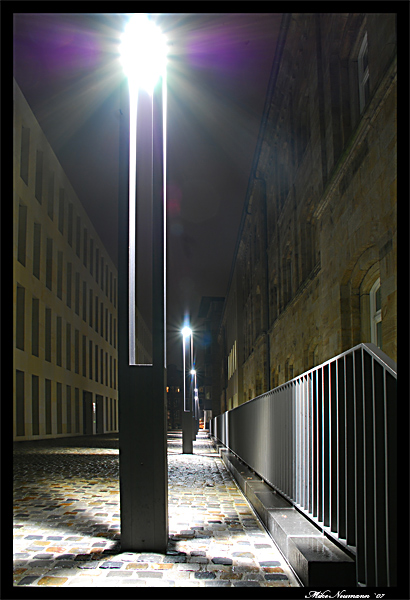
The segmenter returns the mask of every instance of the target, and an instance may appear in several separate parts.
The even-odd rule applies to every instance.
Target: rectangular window
[[[18,240],[17,259],[24,267],[26,264],[26,254],[27,220],[27,207],[23,205],[19,205],[18,224]]]
[[[117,430],[117,400],[118,399],[114,398],[114,424],[113,429],[116,430]]]
[[[99,305],[98,296],[96,296],[95,301],[95,331],[98,332],[98,319],[99,321],[98,314],[98,309]]]
[[[112,334],[113,318],[111,311],[110,313],[110,327],[109,342],[111,346],[112,344]]]
[[[86,228],[84,228],[83,235],[83,264],[86,268],[87,267],[87,263],[88,243],[88,232]]]
[[[359,91],[359,95],[360,113],[362,113],[369,99],[370,94],[369,81],[368,49],[367,31],[363,39],[359,53],[358,58],[358,69]]]
[[[92,327],[93,325],[93,292],[91,288],[89,291],[89,326]]]
[[[104,316],[104,309],[102,301],[100,304],[100,334],[102,338],[103,336]]]
[[[51,329],[51,309],[47,307],[45,309],[45,360],[51,363],[51,336],[52,338]]]
[[[83,300],[82,305],[83,303],[82,310],[82,317],[85,322],[87,321],[87,288],[86,283],[87,282],[83,281]]]
[[[106,308],[105,311],[105,340],[108,341],[108,308]]]
[[[108,397],[106,397],[105,400],[105,427],[106,431],[109,431],[109,420],[108,401]]]
[[[114,399],[110,398],[110,428],[112,431],[113,427],[113,400]]]
[[[57,315],[56,324],[56,362],[57,366],[62,366],[62,317],[58,316]]]
[[[102,292],[104,289],[104,259],[105,258],[101,257],[101,280],[100,282]]]
[[[78,388],[75,388],[75,433],[80,433],[80,407],[79,392],[80,392]]]
[[[45,379],[45,416],[46,434],[51,435],[52,431],[52,416],[51,393],[51,379]]]
[[[64,235],[64,218],[65,206],[64,189],[60,188],[59,191],[59,204],[58,225],[58,229],[62,235],[63,233]]]
[[[105,352],[105,384],[108,388],[108,354],[109,353]]]
[[[37,223],[34,223],[33,240],[33,275],[38,279],[40,279],[40,265],[41,243],[41,225]]]
[[[39,435],[39,377],[35,375],[32,375],[32,416],[31,420],[32,424],[32,435]]]
[[[115,277],[114,279],[114,306],[116,309],[117,299],[117,281]]]
[[[81,220],[79,216],[77,216],[76,223],[76,253],[78,257],[80,257],[81,243]]]
[[[28,186],[29,161],[30,132],[30,130],[28,127],[22,126],[21,133],[21,141],[20,164],[20,176]]]
[[[51,173],[49,177],[48,191],[47,208],[47,213],[50,219],[53,221],[54,215],[54,173]]]
[[[93,377],[93,359],[92,348],[93,344],[92,340],[89,340],[89,378],[92,379]]]
[[[74,351],[75,361],[75,373],[79,374],[79,355],[80,351],[79,344],[79,330],[75,329]]]
[[[62,291],[63,271],[63,252],[58,250],[57,255],[57,297],[62,300]]]
[[[72,431],[72,413],[71,406],[72,402],[71,395],[71,386],[67,384],[66,389],[66,409],[67,433],[71,433]]]
[[[94,244],[93,239],[90,239],[90,274],[93,275],[93,270],[94,264],[93,266],[94,256]]]
[[[47,238],[46,243],[46,287],[51,290],[52,290],[52,265],[53,245],[53,241],[51,238]]]
[[[78,316],[79,315],[80,309],[80,275],[77,271],[75,274],[75,312]]]
[[[114,317],[114,322],[113,326],[114,332],[113,330],[114,337],[114,341],[113,345],[115,349],[116,347],[116,320]]]
[[[82,338],[82,374],[85,378],[86,377],[87,359],[86,353],[87,343],[86,345],[87,339],[85,335],[83,335]]]
[[[110,384],[109,384],[112,389],[113,385],[113,379],[112,374],[113,376],[112,369],[112,357],[110,354]]]
[[[113,370],[114,376],[114,389],[116,389],[116,370],[117,372],[116,358],[114,358],[114,372]]]
[[[16,348],[24,351],[25,334],[24,336],[25,322],[25,288],[17,284],[16,311]]]
[[[68,262],[70,263],[67,263],[67,297],[66,302],[68,307],[71,308],[72,287],[72,263]]]
[[[42,204],[42,198],[43,176],[43,152],[37,150],[36,155],[36,163],[35,186],[35,196],[39,203]]]
[[[96,273],[95,275],[96,281],[98,284],[99,280],[99,250],[97,247],[96,252],[96,263],[95,268]]]
[[[70,323],[66,323],[66,368],[67,370],[71,370],[71,327]]]
[[[104,352],[102,348],[100,350],[100,383],[104,384]]]
[[[32,355],[39,357],[39,299],[33,297],[32,300],[32,333],[31,337],[32,347]]]
[[[68,206],[68,231],[67,236],[69,245],[72,247],[73,239],[73,205],[71,202]]]
[[[113,275],[111,271],[110,273],[110,302],[114,301],[113,300]]]
[[[105,292],[108,299],[108,283],[109,285],[108,278],[108,265],[106,265],[105,268]]]
[[[62,432],[62,384],[58,382],[57,383],[56,394],[56,398],[57,420],[57,434],[61,434]]]
[[[95,345],[95,381],[98,382],[98,357],[99,359],[98,353],[99,355],[98,349],[98,345]]]
[[[16,436],[25,436],[25,422],[24,391],[24,372],[16,369]]]

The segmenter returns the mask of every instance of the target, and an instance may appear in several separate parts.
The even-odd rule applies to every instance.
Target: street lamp
[[[184,412],[189,412],[190,410],[188,403],[187,404],[186,383],[186,340],[190,338],[190,355],[189,362],[192,369],[193,347],[193,340],[192,331],[187,325],[182,329],[183,345],[183,375],[184,381],[183,379],[184,386],[183,388]]]
[[[189,326],[185,326],[181,331],[183,340],[182,344],[183,346],[183,395],[184,409],[182,415],[182,427],[183,449],[183,454],[193,454],[193,436],[192,401],[188,401],[187,386],[187,353],[188,355],[189,372],[192,373],[193,363],[193,332]]]
[[[168,544],[168,477],[167,466],[166,411],[166,327],[165,323],[166,305],[165,291],[166,217],[165,213],[166,197],[166,43],[155,24],[145,15],[132,14],[127,24],[121,42],[121,60],[127,76],[122,87],[120,119],[120,152],[118,274],[118,378],[119,406],[121,546],[123,550],[165,552]],[[151,211],[152,261],[152,364],[139,364],[138,355],[136,258],[137,254],[137,222],[140,216],[136,206],[144,199]],[[137,121],[151,123],[148,148],[139,143],[138,156],[149,154],[149,162],[145,161],[143,170],[137,160]],[[138,107],[142,88],[150,95],[149,119],[146,114],[140,115],[142,104]],[[144,259],[150,258],[150,252],[144,247]],[[162,86],[154,86],[160,78]]]

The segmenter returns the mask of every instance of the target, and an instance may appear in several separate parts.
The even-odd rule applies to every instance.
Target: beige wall
[[[13,175],[14,179],[13,212],[13,299],[14,365],[13,388],[13,436],[16,441],[83,433],[83,392],[89,392],[94,403],[100,397],[97,410],[103,412],[99,428],[100,432],[118,430],[117,353],[117,316],[116,299],[117,271],[38,124],[18,86],[14,83],[14,148]],[[27,183],[20,177],[22,126],[29,129],[29,166]],[[33,433],[32,375],[38,376],[39,394],[39,433]],[[38,299],[39,314],[38,325],[39,347],[38,356],[34,355],[32,349],[32,298]],[[34,244],[34,223],[40,226],[40,266],[39,279],[33,274]],[[51,361],[46,358],[46,308],[51,312]],[[47,256],[47,239],[52,241],[51,290],[46,286]],[[42,184],[41,203],[36,197],[36,181],[40,175],[37,151],[43,152]],[[46,431],[48,421],[45,398],[47,386],[51,386],[51,431]],[[57,318],[61,319],[61,366],[57,363],[57,323]],[[71,307],[67,303],[67,271],[69,262],[72,266]],[[64,223],[62,233],[59,227],[60,192],[64,195]],[[68,239],[69,205],[73,207],[73,228],[71,246]],[[67,420],[67,389],[71,390],[71,432]],[[24,290],[24,310],[17,306],[17,285]],[[67,323],[71,329],[71,342],[69,346],[71,366],[67,369]],[[24,206],[27,215],[25,229],[19,221],[19,205]],[[24,264],[18,260],[19,246],[25,236]],[[80,251],[78,257],[76,243],[78,217],[80,225]],[[23,349],[17,347],[17,332],[24,337]],[[16,398],[17,377],[21,385],[22,376],[24,381],[24,399],[21,386]],[[98,379],[95,372],[95,350],[98,346]],[[76,281],[79,281],[78,315],[76,309]],[[49,210],[50,193],[54,198],[52,219]],[[92,345],[92,370],[90,378],[90,341]],[[98,282],[96,275],[97,250],[99,257]],[[92,294],[92,320],[90,320],[90,290]],[[98,328],[95,311],[96,299],[98,299]],[[86,292],[85,307],[83,301],[84,283]],[[91,403],[87,410],[92,421]],[[101,261],[103,261],[103,286],[101,275]],[[103,328],[101,331],[101,307],[103,316]],[[86,229],[86,252],[84,241],[84,229]],[[59,274],[62,270],[60,295]],[[85,355],[83,351],[83,335],[85,340]],[[97,431],[95,424],[90,433]],[[91,268],[91,242],[93,249]],[[24,329],[21,325],[24,312]],[[76,418],[76,403],[79,409]]]

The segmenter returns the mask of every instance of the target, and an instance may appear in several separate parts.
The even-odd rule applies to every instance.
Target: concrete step
[[[356,587],[356,576],[355,561],[337,545],[328,538],[306,517],[291,505],[284,497],[277,493],[229,450],[213,441],[227,468],[232,474],[240,488],[260,518],[266,529],[302,582],[307,587],[317,586]]]

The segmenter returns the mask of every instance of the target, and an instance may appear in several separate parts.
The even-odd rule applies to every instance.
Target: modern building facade
[[[372,342],[397,362],[397,298],[396,137],[397,51],[395,14],[308,14],[284,14],[251,175],[249,182],[219,337],[223,360],[219,410],[223,412],[285,382],[361,342]]]
[[[167,367],[167,385],[166,389],[167,395],[167,426],[168,430],[178,430],[182,428],[183,397],[183,375],[182,370],[178,369],[175,364],[169,364]]]
[[[202,320],[203,326],[201,333],[201,346],[203,350],[202,359],[202,370],[199,384],[198,385],[201,410],[206,411],[206,420],[219,413],[220,405],[221,354],[221,349],[218,343],[218,335],[225,298],[217,296],[203,296],[201,301],[198,313],[198,318]]]
[[[13,273],[13,320],[14,334],[13,355],[14,363],[13,386],[13,437],[15,441],[118,431],[117,326],[117,271],[16,82],[14,82],[14,120]]]

